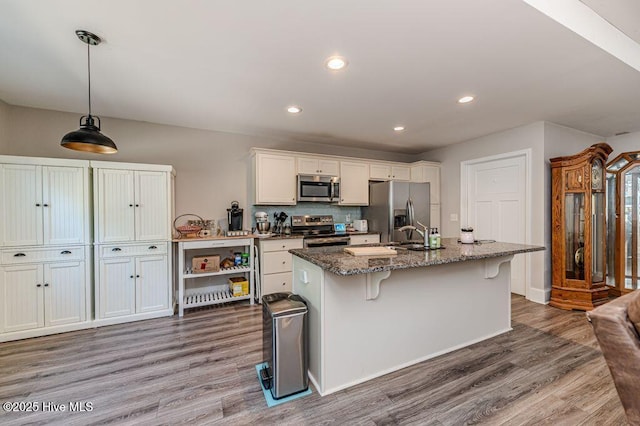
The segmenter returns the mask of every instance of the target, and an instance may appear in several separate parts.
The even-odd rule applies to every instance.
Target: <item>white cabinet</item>
[[[297,157],[297,174],[314,175],[318,175],[339,176],[339,163],[337,160],[309,157]]]
[[[380,243],[380,235],[378,234],[367,234],[363,235],[350,235],[350,245],[358,245],[367,244]]]
[[[440,204],[431,204],[430,207],[430,228],[439,228],[440,231],[441,229],[440,208]]]
[[[279,292],[292,291],[292,255],[288,251],[292,249],[298,249],[303,248],[303,240],[300,238],[290,238],[292,239],[260,240],[258,246],[260,261],[260,290],[258,296],[260,298],[264,295]]]
[[[254,204],[281,205],[296,205],[296,158],[292,156],[258,152],[254,156],[253,173],[254,197]]]
[[[410,166],[387,164],[389,163],[370,163],[370,174],[369,176],[370,180],[386,180],[409,181],[411,176],[410,171]]]
[[[250,299],[250,304],[254,304],[254,271],[253,238],[230,237],[226,238],[213,237],[204,239],[190,240],[179,240],[174,243],[174,251],[176,251],[178,296],[178,314],[182,318],[184,309]],[[222,259],[235,252],[247,253],[248,264],[235,265],[228,268],[220,268],[216,271],[196,273],[192,268],[193,257],[211,257],[218,256]],[[245,279],[247,290],[246,294],[234,295],[230,288],[228,280],[232,278]]]
[[[369,199],[368,187],[369,175],[369,164],[362,162],[355,162],[341,161],[340,164],[340,205],[368,205]]]
[[[101,320],[99,324],[113,323],[171,315],[173,311],[171,304],[171,289],[169,281],[168,242],[153,244],[117,245],[109,245],[101,246],[96,256],[99,267],[96,283],[96,319]]]
[[[430,163],[421,161],[414,164],[411,168],[411,182],[426,182],[430,183],[430,204],[440,204],[440,165],[436,163]]]
[[[169,202],[171,193],[169,172],[163,171],[114,169],[102,168],[95,171],[96,243],[103,243],[160,240],[168,240],[170,236],[170,213]]]
[[[3,219],[0,224],[0,247],[88,243],[88,162],[78,166],[52,166],[33,164],[22,164],[10,163],[0,164],[0,215]],[[13,157],[12,161],[30,161],[19,157]],[[0,163],[11,157],[0,157]]]
[[[34,263],[24,263],[6,264],[0,267],[0,332],[7,333],[36,330],[36,333],[9,336],[15,338],[24,338],[66,330],[60,327],[70,325],[75,326],[86,321],[90,305],[86,296],[87,288],[87,271],[84,260],[70,262]]]

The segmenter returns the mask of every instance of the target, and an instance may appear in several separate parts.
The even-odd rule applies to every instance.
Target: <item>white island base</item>
[[[510,256],[465,261],[446,264],[344,276],[334,274],[295,255],[293,266],[293,292],[304,297],[309,305],[309,376],[319,393],[325,395],[492,337],[511,330],[510,287]]]

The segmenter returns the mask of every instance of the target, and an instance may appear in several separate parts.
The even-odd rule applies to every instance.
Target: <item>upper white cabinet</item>
[[[320,175],[339,176],[339,161],[310,157],[297,157],[297,174],[314,175]]]
[[[128,242],[152,240],[169,240],[171,236],[172,192],[172,168],[168,166],[138,165],[133,164],[92,162],[94,169],[94,189],[95,227],[96,243]]]
[[[368,205],[369,201],[368,187],[369,173],[369,164],[362,162],[357,162],[341,161],[340,164],[340,205]]]
[[[296,159],[294,156],[257,152],[254,156],[253,173],[254,171],[253,182],[255,193],[254,204],[283,205],[296,205]]]
[[[433,163],[420,161],[411,166],[411,182],[426,182],[430,183],[430,204],[440,204],[440,165],[437,163]]]
[[[370,180],[386,180],[405,181],[409,181],[411,176],[411,170],[409,166],[399,165],[395,165],[384,163],[370,163],[370,174],[369,176]]]
[[[89,201],[88,196],[88,162],[73,160],[64,160],[0,156],[0,215],[3,219],[0,224],[0,246],[15,246],[84,244],[90,241],[88,222]]]

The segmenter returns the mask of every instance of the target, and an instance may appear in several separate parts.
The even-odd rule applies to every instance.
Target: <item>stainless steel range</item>
[[[336,233],[334,229],[333,215],[305,215],[303,216],[292,216],[291,220],[292,234],[303,235],[303,243],[305,248],[316,247],[332,246],[349,245],[350,240],[349,236],[344,233]]]

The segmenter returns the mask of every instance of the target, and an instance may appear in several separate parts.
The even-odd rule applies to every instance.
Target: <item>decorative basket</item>
[[[194,224],[194,222],[200,223],[204,223],[203,219],[199,216],[194,214],[183,214],[175,218],[173,224],[174,229],[178,232],[178,238],[182,238],[186,237],[190,234],[196,234],[203,229],[202,225]],[[179,219],[187,216],[191,216],[197,218],[197,220],[189,220],[186,225],[175,226],[178,220]]]

